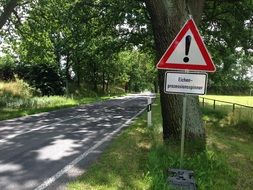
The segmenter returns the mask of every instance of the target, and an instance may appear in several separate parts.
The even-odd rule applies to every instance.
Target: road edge
[[[113,137],[121,132],[123,128],[127,127],[128,126],[133,123],[135,119],[141,115],[146,109],[146,107],[145,107],[132,117],[129,119],[122,125],[118,128],[113,131],[109,134],[94,145],[80,155],[75,159],[73,160],[67,165],[55,174],[46,180],[40,185],[33,190],[44,190],[49,187],[49,186],[55,182],[61,177],[69,171],[76,165],[85,158],[91,153],[96,150],[99,146],[106,142],[110,140],[112,140]]]

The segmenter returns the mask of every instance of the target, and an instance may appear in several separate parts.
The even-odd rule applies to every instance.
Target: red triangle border
[[[215,72],[216,70],[215,65],[214,65],[212,60],[202,39],[195,23],[193,19],[189,19],[186,23],[182,28],[162,57],[159,61],[156,67],[159,69],[183,70],[185,70],[204,71],[209,72]],[[166,62],[171,55],[174,51],[179,43],[183,38],[189,29],[191,31],[193,35],[206,64],[207,65],[191,64],[170,63],[169,64],[167,63]]]

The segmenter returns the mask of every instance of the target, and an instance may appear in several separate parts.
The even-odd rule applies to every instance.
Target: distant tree
[[[205,39],[205,41],[213,57],[213,59],[217,67],[217,70],[215,74],[209,76],[210,83],[209,84],[210,89],[216,91],[214,92],[229,94],[236,92],[236,93],[246,91],[241,89],[249,88],[247,80],[249,80],[248,72],[253,64],[253,49],[252,51],[253,43],[253,3],[251,0],[231,1],[207,0],[205,6],[204,13],[202,19],[201,30]]]
[[[120,75],[118,77],[118,81],[120,81],[125,87],[126,92],[133,92],[131,91],[138,92],[143,91],[146,89],[152,89],[152,83],[156,78],[156,73],[154,69],[154,58],[153,56],[146,53],[143,53],[137,50],[132,50],[134,51],[126,51],[120,52],[120,53],[118,57],[118,63],[119,61],[118,67],[120,67],[119,71]]]

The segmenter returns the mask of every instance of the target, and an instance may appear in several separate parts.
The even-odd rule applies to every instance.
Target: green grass
[[[79,92],[78,96],[72,97],[58,96],[54,96],[34,97],[35,89],[31,88],[27,83],[22,80],[16,79],[16,81],[10,82],[0,82],[0,120],[2,120],[19,117],[21,116],[25,116],[37,113],[50,111],[58,109],[71,107],[76,106],[82,104],[86,104],[101,101],[107,99],[114,97],[105,96],[101,97],[95,95],[94,93],[92,97],[83,97]]]
[[[248,125],[240,121],[235,125],[232,125],[230,121],[233,115],[229,114],[225,114],[221,112],[208,109],[205,109],[204,112],[208,137],[207,140],[207,148],[217,154],[222,154],[226,159],[230,170],[234,173],[236,178],[233,182],[231,189],[242,190],[240,189],[248,190],[252,189],[253,179],[253,140],[253,132],[252,128],[253,124],[253,119],[248,119]]]
[[[162,131],[160,107],[157,100],[153,107],[153,126],[147,129],[146,116],[146,112],[130,127],[119,136],[95,164],[93,164],[87,172],[75,182],[68,185],[70,190],[99,189],[145,189],[164,190],[169,189],[166,180],[168,176],[167,171],[168,168],[179,168],[179,164],[180,142],[171,142],[164,145],[162,139]],[[207,145],[206,150],[199,154],[195,154],[187,150],[191,149],[191,145],[186,145],[186,152],[184,160],[184,168],[195,171],[195,177],[199,190],[231,190],[252,189],[253,179],[253,115],[252,110],[241,109],[237,108],[233,114],[231,105],[217,105],[215,110],[212,109],[212,102],[206,102],[203,112],[203,119],[205,123],[207,138]],[[44,97],[32,97],[30,90],[23,81],[17,81],[21,84],[12,83],[8,84],[0,83],[0,100],[0,120],[68,107],[104,100],[110,97],[78,98],[70,98],[58,96]],[[212,96],[204,96],[206,97],[248,105],[253,105],[252,97]]]
[[[146,128],[146,112],[131,126],[120,135],[106,151],[96,163],[92,165],[86,173],[76,181],[69,184],[69,190],[100,189],[145,189],[164,190],[169,189],[166,180],[168,176],[167,171],[168,168],[179,168],[180,146],[180,142],[175,142],[164,145],[162,139],[162,134],[160,107],[157,101],[153,108],[153,124],[152,128]],[[227,112],[222,112],[206,108],[203,111],[203,118],[205,122],[207,137],[207,144],[206,151],[198,154],[190,153],[185,153],[184,166],[185,169],[189,169],[194,171],[199,190],[231,190],[252,189],[253,177],[253,133],[248,131],[249,125],[232,125],[230,121],[233,116]],[[251,125],[253,124],[253,120],[250,120]]]
[[[69,189],[81,190],[85,189],[99,189],[103,190],[116,189],[148,189],[150,185],[149,179],[146,172],[147,170],[147,156],[151,146],[151,139],[147,128],[143,127],[146,123],[143,116],[138,119],[132,127],[124,131],[120,136],[110,147],[102,156],[103,157],[93,165],[86,174],[79,178],[79,180],[69,185]]]
[[[245,105],[252,106],[252,108],[248,107],[244,107],[242,106],[236,105],[233,111],[233,104],[223,103],[216,101],[215,106],[216,104],[215,109],[218,113],[227,115],[229,116],[225,118],[228,120],[229,125],[236,126],[245,126],[243,130],[252,131],[253,129],[252,122],[253,115],[253,97],[247,96],[211,96],[207,95],[209,96],[203,96],[203,97],[230,102],[235,103],[239,103],[243,105]],[[204,109],[214,110],[214,101],[205,99]],[[200,97],[200,101],[203,109],[203,101]],[[221,127],[223,126],[222,122],[221,124],[220,123]]]
[[[0,120],[2,120],[19,117],[21,116],[25,116],[37,113],[45,112],[59,109],[71,107],[76,106],[82,104],[86,104],[94,102],[102,101],[113,97],[111,97],[106,96],[102,97],[97,97],[71,98],[62,96],[36,97],[27,98],[19,97],[14,97],[10,96],[6,97],[2,96],[0,98]]]
[[[234,112],[232,110],[232,106],[227,104],[216,102],[216,110],[213,109],[213,102],[206,99],[205,108],[203,108],[204,114],[204,118],[206,125],[206,131],[208,135],[207,144],[207,148],[211,150],[217,154],[223,154],[226,158],[228,165],[232,172],[235,173],[236,179],[231,189],[241,190],[242,189],[252,189],[253,181],[253,141],[252,143],[253,135],[253,109],[236,106]],[[250,106],[253,106],[253,97],[247,96],[203,96],[208,98],[230,102],[237,103]]]

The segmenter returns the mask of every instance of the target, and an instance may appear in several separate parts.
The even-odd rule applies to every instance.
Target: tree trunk
[[[77,65],[77,69],[76,73],[77,77],[77,85],[80,89],[81,83],[81,62],[78,56],[79,55],[75,55],[78,57],[76,59],[77,63],[76,61]]]
[[[103,67],[102,74],[102,90],[104,95],[106,92],[105,87],[106,83],[105,76],[105,71]]]
[[[92,78],[93,84],[93,91],[97,93],[98,91],[97,76],[97,66],[95,62],[93,62],[93,80]]]
[[[66,95],[69,96],[69,83],[71,79],[69,72],[70,66],[70,53],[67,53],[66,58],[65,74],[66,79],[65,77],[66,83]]]
[[[183,25],[186,21],[188,16],[187,6],[185,0],[145,0],[146,6],[151,18],[152,27],[154,36],[157,54],[157,60],[159,60],[162,56]],[[163,134],[164,140],[175,139],[180,139],[181,132],[182,114],[182,95],[168,95],[164,93],[164,75],[165,71],[159,69],[158,75],[159,81],[160,99],[162,112],[163,122]],[[195,138],[205,143],[205,133],[202,122],[201,117],[201,113],[199,107],[198,97],[188,96],[187,106],[186,127],[186,138],[193,140]],[[200,18],[204,4],[204,0],[188,0],[188,5],[190,12],[194,13],[192,16],[197,23]]]

